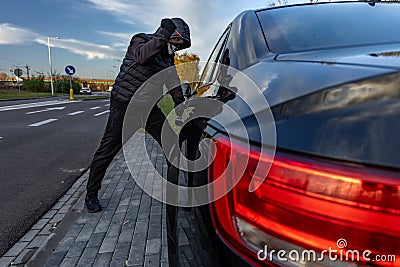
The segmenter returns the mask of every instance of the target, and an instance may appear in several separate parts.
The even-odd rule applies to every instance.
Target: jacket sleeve
[[[147,60],[165,48],[170,35],[168,31],[161,27],[156,31],[152,40],[148,41],[139,35],[136,35],[132,38],[128,49],[134,60],[139,64],[146,64]]]
[[[185,101],[184,100],[183,94],[181,86],[180,87],[181,82],[178,75],[176,71],[176,70],[175,66],[174,68],[169,68],[168,72],[168,76],[166,79],[166,84],[167,88],[174,88],[170,90],[169,89],[169,94],[170,94],[174,102],[175,106],[176,106],[180,104]]]

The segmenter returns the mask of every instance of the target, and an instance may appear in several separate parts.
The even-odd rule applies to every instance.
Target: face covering
[[[170,43],[167,43],[168,49],[168,54],[171,55],[175,53],[175,52],[179,50],[179,47],[176,46]]]

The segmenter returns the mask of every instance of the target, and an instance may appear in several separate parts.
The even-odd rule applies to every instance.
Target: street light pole
[[[53,77],[52,74],[52,63],[51,56],[50,39],[51,38],[49,35],[48,38],[48,53],[50,69],[50,73],[51,89],[51,93],[53,97],[54,94]],[[59,37],[54,37],[53,38],[58,39],[59,39]]]

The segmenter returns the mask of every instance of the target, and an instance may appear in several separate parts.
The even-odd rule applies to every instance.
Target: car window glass
[[[275,53],[288,53],[333,48],[390,43],[396,43],[400,41],[400,27],[398,26],[400,22],[400,5],[395,4],[385,5],[377,4],[372,6],[367,3],[342,4],[338,3],[333,9],[331,5],[316,5],[310,8],[309,6],[296,6],[288,8],[280,8],[262,11],[257,13],[271,51]]]
[[[210,83],[214,80],[216,71],[216,64],[214,63],[218,62],[222,54],[223,47],[225,46],[227,38],[229,34],[229,28],[228,28],[221,37],[218,42],[213,51],[205,67],[201,76],[200,82],[200,86],[204,86]]]

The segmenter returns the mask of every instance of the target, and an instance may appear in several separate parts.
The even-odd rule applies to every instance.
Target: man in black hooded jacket
[[[139,88],[151,77],[159,72],[168,68],[174,65],[174,53],[178,50],[187,48],[191,46],[189,26],[180,18],[166,19],[161,20],[161,25],[154,34],[147,34],[141,33],[133,36],[122,63],[119,74],[116,79],[111,93],[110,106],[110,112],[106,128],[99,147],[94,156],[91,164],[89,178],[87,185],[87,194],[85,200],[86,206],[89,212],[98,212],[102,210],[101,206],[98,199],[98,192],[107,169],[112,160],[122,147],[122,132],[124,117],[128,106],[131,99]],[[161,146],[161,130],[166,117],[156,105],[151,110],[145,126],[146,131],[152,135]],[[168,91],[174,100],[175,107],[182,103],[184,100],[180,86]],[[178,78],[175,72],[176,80]]]

